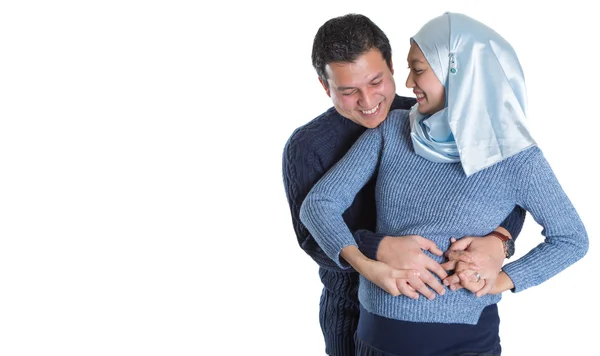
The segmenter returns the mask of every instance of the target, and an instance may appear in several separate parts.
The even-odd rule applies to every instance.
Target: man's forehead
[[[382,76],[387,68],[387,64],[383,60],[383,64],[379,63],[367,63],[363,62],[336,62],[328,64],[325,68],[329,84],[337,87],[342,86],[357,86],[374,80]]]
[[[329,85],[338,89],[341,90],[362,86],[370,83],[383,77],[383,71],[364,73],[341,73],[337,72],[332,75],[328,75],[328,79]]]

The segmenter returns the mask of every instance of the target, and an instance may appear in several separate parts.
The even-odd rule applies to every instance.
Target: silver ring
[[[481,278],[481,274],[480,276],[479,272],[475,272],[475,275],[477,279],[477,282],[479,282]]]

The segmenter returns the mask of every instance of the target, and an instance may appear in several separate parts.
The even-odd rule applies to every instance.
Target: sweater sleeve
[[[516,206],[506,219],[502,222],[500,226],[508,230],[511,235],[512,239],[516,241],[517,238],[520,233],[523,226],[526,214],[525,210],[519,206]]]
[[[293,228],[299,245],[320,267],[331,268],[338,268],[336,264],[327,256],[301,221],[300,216],[300,208],[307,194],[319,179],[325,174],[325,170],[322,166],[317,150],[313,149],[310,145],[296,135],[292,135],[284,147],[282,166],[284,187],[291,214]],[[375,259],[378,246],[383,236],[366,230],[360,230],[355,233],[355,238],[360,249],[367,257]]]
[[[381,240],[387,235],[380,233],[378,233],[367,230],[362,229],[355,232],[354,236],[359,249],[365,256],[373,260],[377,260],[377,253]]]
[[[536,222],[543,227],[542,232],[545,240],[521,258],[504,266],[503,269],[515,284],[514,292],[518,292],[539,284],[554,276],[583,257],[587,252],[589,243],[585,227],[574,207],[560,185],[550,166],[538,148],[525,164],[520,181],[524,182],[518,193],[518,204],[527,210]]]
[[[341,268],[349,268],[348,264],[340,258],[340,253],[343,248],[350,245],[356,245],[355,238],[342,218],[342,213],[350,206],[356,195],[365,184],[370,180],[377,168],[381,149],[381,135],[379,129],[371,129],[364,133],[341,160],[337,162],[313,188],[307,196],[300,209],[300,219],[312,234],[325,253]]]

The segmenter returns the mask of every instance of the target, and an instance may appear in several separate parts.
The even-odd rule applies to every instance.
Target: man
[[[343,270],[327,257],[300,221],[299,213],[303,200],[314,184],[339,160],[366,129],[377,127],[392,109],[409,109],[416,103],[416,99],[396,96],[390,43],[383,31],[365,16],[350,14],[329,20],[318,30],[313,43],[312,62],[327,95],[332,99],[333,107],[305,125],[295,130],[286,144],[283,156],[283,168],[284,182],[295,232],[301,248],[319,264],[319,275],[324,286],[320,304],[320,323],[324,335],[327,355],[354,355],[354,334],[359,316],[358,295],[358,273],[350,268]],[[395,292],[414,297],[420,295],[432,299],[446,292],[438,278],[453,289],[464,287],[474,292],[487,293],[492,286],[505,258],[505,244],[512,242],[492,234],[484,237],[461,239],[463,251],[448,251],[447,256],[450,261],[441,265],[426,254],[423,249],[437,255],[444,253],[431,241],[419,236],[403,236],[395,237],[374,233],[376,220],[374,197],[375,182],[371,181],[362,189],[344,215],[344,220],[355,236],[360,251],[369,258],[380,261],[380,265],[398,273],[408,270],[419,271],[419,278],[411,278],[409,286]],[[497,230],[503,236],[517,236],[523,224],[525,215],[523,209],[517,208]],[[484,289],[475,291],[467,278],[460,279],[458,273],[449,277],[446,270],[462,270],[461,264],[478,267],[478,277],[486,281]]]

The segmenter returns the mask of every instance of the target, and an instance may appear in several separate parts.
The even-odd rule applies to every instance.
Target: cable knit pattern
[[[351,205],[357,192],[378,172],[376,185],[377,233],[395,236],[417,234],[433,240],[443,251],[450,245],[450,237],[483,236],[495,229],[517,205],[526,209],[543,228],[544,241],[520,259],[505,265],[504,269],[515,284],[515,291],[520,291],[544,282],[584,256],[588,248],[588,238],[582,222],[538,147],[532,147],[467,178],[459,163],[441,164],[428,161],[414,153],[409,135],[408,111],[399,110],[390,112],[387,120],[375,129],[367,130],[345,156],[314,187],[305,199],[300,211],[301,220],[327,255],[341,267],[345,267],[339,255],[342,248],[357,243],[341,214]],[[386,317],[405,321],[476,324],[482,309],[500,300],[501,295],[489,295],[479,298],[464,289],[438,297],[432,301],[422,298],[415,300],[403,296],[393,297],[361,276],[359,291],[359,301],[370,312]],[[430,254],[436,260],[443,263],[443,258]]]
[[[346,356],[354,355],[354,334],[358,320],[359,309],[358,304],[358,273],[346,265],[340,267],[328,257],[301,222],[299,216],[301,204],[312,187],[349,149],[366,129],[343,117],[332,107],[320,116],[294,131],[285,146],[283,154],[283,181],[291,213],[293,226],[300,246],[320,267],[319,274],[324,287],[320,303],[319,317],[325,340],[327,355]],[[375,217],[374,182],[370,182],[359,192],[350,208],[344,212],[343,219],[354,233],[360,249],[367,256],[375,260],[378,246],[384,235],[375,233]],[[416,99],[396,96],[392,104],[392,109],[407,109],[416,103]]]
[[[338,266],[324,254],[299,219],[299,211],[302,202],[312,187],[324,174],[327,170],[337,162],[365,130],[364,128],[339,115],[332,107],[325,113],[293,133],[288,141],[284,150],[283,163],[283,177],[289,204],[292,214],[292,220],[299,244],[320,266],[331,269],[340,270]],[[375,229],[374,192],[374,184],[368,184],[357,196],[357,203],[345,214],[346,222],[356,230],[361,229]],[[370,205],[374,209],[365,209]],[[347,264],[341,269],[348,269]]]

